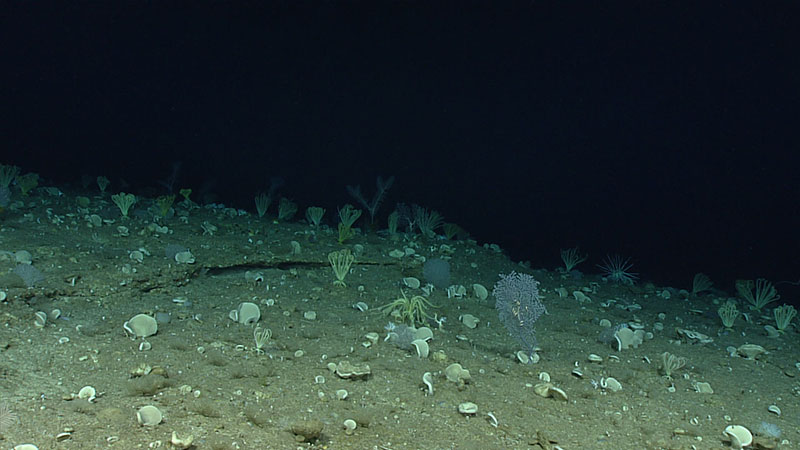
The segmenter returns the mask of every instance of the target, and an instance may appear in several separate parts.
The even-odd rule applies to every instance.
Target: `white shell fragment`
[[[469,371],[465,369],[458,363],[454,363],[445,368],[445,375],[448,381],[456,383],[463,383],[471,378]]]
[[[144,258],[144,254],[140,251],[136,250],[129,252],[129,258],[134,261],[140,263],[142,263]]]
[[[402,279],[404,285],[410,288],[415,289],[419,288],[421,284],[420,280],[414,277],[406,277]]]
[[[645,333],[643,330],[635,330],[625,327],[620,329],[614,334],[615,342],[615,350],[620,351],[631,348],[636,348],[641,345],[644,339]]]
[[[429,346],[426,340],[420,339],[414,339],[411,343],[416,349],[417,354],[419,358],[427,358],[429,354]]]
[[[229,316],[230,319],[241,324],[252,325],[260,320],[260,310],[257,304],[249,302],[242,302],[237,307],[237,309],[230,311]]]
[[[427,395],[433,395],[434,391],[433,384],[433,378],[431,373],[429,372],[425,372],[422,377],[423,383],[427,388]]]
[[[765,349],[761,346],[756,344],[744,344],[736,349],[737,354],[747,359],[754,360],[762,354],[767,353]]]
[[[179,437],[175,431],[173,431],[171,438],[169,442],[173,448],[182,449],[187,449],[192,447],[194,435],[189,435],[188,437],[184,438]]]
[[[91,386],[84,386],[78,393],[78,398],[86,400],[91,403],[96,399],[96,389]]]
[[[713,389],[710,384],[711,383],[705,382],[697,382],[694,386],[695,390],[697,393],[706,394],[712,394],[714,393]]]
[[[746,427],[739,425],[729,425],[724,429],[723,434],[731,440],[731,448],[738,450],[740,450],[744,447],[752,445],[753,439],[752,434]]]
[[[123,324],[123,327],[127,333],[132,334],[134,338],[144,338],[157,334],[158,327],[156,319],[151,316],[144,314],[138,314]]]
[[[347,419],[343,422],[343,426],[346,434],[352,434],[355,430],[357,427],[357,423],[352,419]]]
[[[55,438],[56,442],[63,442],[72,438],[72,432],[66,431],[68,432],[63,432],[56,434]]]
[[[608,390],[612,392],[617,392],[622,390],[622,386],[619,381],[612,377],[608,377],[606,378],[601,378],[600,385],[602,388]]]
[[[161,423],[163,419],[163,416],[160,410],[154,406],[148,405],[141,408],[137,411],[137,419],[140,424],[144,426],[155,426]]]
[[[39,311],[34,314],[34,325],[38,328],[42,328],[46,325],[47,319],[47,315],[44,311]]]
[[[415,330],[414,331],[414,338],[417,339],[428,341],[433,339],[433,333],[431,329],[427,327],[421,327]]]
[[[369,332],[364,335],[364,336],[368,341],[371,345],[376,345],[380,337],[377,332]]]
[[[550,382],[551,380],[551,378],[548,372],[540,372],[538,375],[539,380],[546,382]]]
[[[488,291],[483,285],[476,283],[472,285],[474,296],[480,300],[486,300],[488,297]]]
[[[136,420],[138,420],[141,425],[148,427],[153,427],[161,423],[164,418],[159,409],[152,405],[148,405],[140,408],[136,413]]]
[[[459,320],[468,328],[472,329],[476,328],[480,320],[480,319],[470,314],[464,314],[460,316],[459,315]]]
[[[533,386],[533,389],[536,394],[542,397],[547,397],[563,401],[568,401],[568,397],[565,391],[561,389],[556,387],[548,381],[543,381]]]
[[[691,330],[687,329],[677,328],[676,332],[679,339],[694,343],[705,344],[713,342],[712,338],[704,334]]]
[[[195,262],[195,258],[190,251],[186,250],[181,252],[176,253],[174,257],[175,261],[180,264],[192,264]]]
[[[367,304],[365,302],[361,301],[353,305],[353,308],[361,312],[366,312],[369,308]]]
[[[475,403],[469,402],[463,402],[458,405],[458,410],[460,414],[467,415],[475,415],[478,411],[478,407]]]

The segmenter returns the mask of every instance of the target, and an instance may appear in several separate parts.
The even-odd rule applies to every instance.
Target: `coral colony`
[[[495,285],[492,293],[496,299],[496,306],[500,320],[529,356],[535,352],[536,342],[534,325],[541,315],[546,313],[546,307],[540,302],[538,287],[539,282],[529,275],[512,272],[507,275],[500,275],[501,279]]]

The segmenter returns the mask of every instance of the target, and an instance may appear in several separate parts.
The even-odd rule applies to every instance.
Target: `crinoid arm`
[[[377,309],[387,315],[391,314],[393,311],[402,309],[403,310],[407,309],[409,302],[410,302],[404,291],[401,290],[401,297],[385,305],[377,307]]]
[[[428,315],[427,309],[432,308],[437,308],[437,306],[431,303],[426,297],[419,295],[415,295],[410,299],[407,312],[408,318],[414,325],[419,324],[425,324],[427,320],[434,318],[429,313]]]

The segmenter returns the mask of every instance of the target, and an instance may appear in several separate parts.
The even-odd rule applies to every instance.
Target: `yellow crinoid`
[[[424,325],[427,320],[434,318],[426,312],[428,308],[437,308],[426,297],[419,295],[415,295],[409,298],[401,288],[401,297],[388,304],[382,306],[377,309],[385,314],[393,316],[402,322],[407,323],[411,326]]]

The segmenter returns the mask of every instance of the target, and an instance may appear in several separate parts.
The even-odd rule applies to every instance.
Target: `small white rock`
[[[460,414],[467,415],[472,415],[476,414],[478,410],[478,406],[474,403],[470,402],[465,402],[458,405],[458,410]]]

